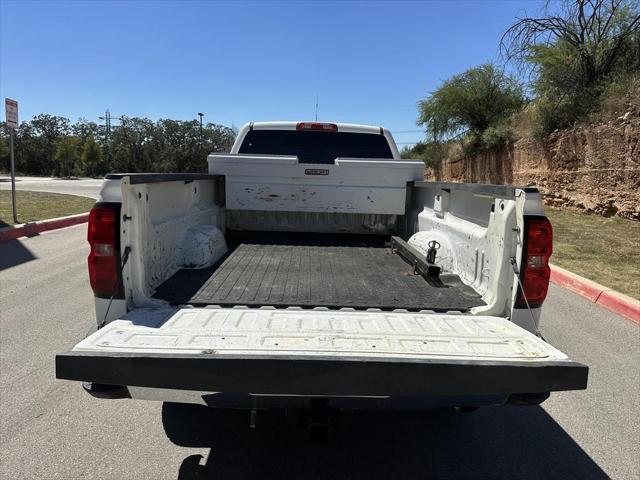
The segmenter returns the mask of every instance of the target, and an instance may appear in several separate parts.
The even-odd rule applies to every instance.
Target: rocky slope
[[[606,216],[616,215],[635,220],[640,220],[640,116],[639,112],[630,111],[614,120],[601,124],[581,126],[551,134],[544,143],[528,138],[518,140],[512,147],[498,151],[486,152],[471,158],[465,156],[460,152],[450,155],[437,170],[430,172],[430,177],[445,181],[454,181],[488,183],[509,183],[520,186],[535,185],[544,193],[545,202],[552,205],[573,207]]]

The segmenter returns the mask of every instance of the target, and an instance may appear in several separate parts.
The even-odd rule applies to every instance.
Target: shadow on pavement
[[[0,244],[0,271],[25,263],[38,258],[18,240],[11,240]]]
[[[199,455],[191,455],[184,459],[178,473],[178,479],[234,479],[238,478],[317,479],[394,479],[523,479],[557,478],[602,479],[609,478],[598,466],[541,407],[515,407],[489,408],[468,414],[438,411],[423,413],[357,413],[343,414],[337,429],[326,444],[314,444],[309,441],[305,430],[298,428],[295,421],[287,418],[284,412],[258,412],[256,429],[249,429],[249,412],[215,410],[204,407],[164,404],[163,409],[163,424],[170,439],[178,445],[212,449],[206,459]]]

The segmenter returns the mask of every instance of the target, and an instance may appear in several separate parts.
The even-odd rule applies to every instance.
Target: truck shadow
[[[546,479],[557,478],[604,479],[609,478],[600,468],[541,407],[516,407],[490,408],[467,414],[438,411],[423,413],[351,413],[342,415],[338,426],[326,444],[316,444],[309,441],[306,430],[300,428],[282,412],[258,412],[255,430],[249,428],[249,412],[233,412],[197,407],[192,411],[166,403],[163,407],[163,424],[170,439],[178,445],[211,449],[206,459],[201,455],[191,455],[184,459],[178,473],[178,479],[298,478],[311,479],[361,479],[420,478],[449,479]],[[197,428],[190,428],[196,415],[199,420]]]
[[[34,260],[36,257],[29,249],[24,246],[20,240],[10,240],[0,244],[0,249],[1,253],[0,258],[0,271]]]

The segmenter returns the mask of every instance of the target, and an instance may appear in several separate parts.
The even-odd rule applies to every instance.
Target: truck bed
[[[471,288],[463,284],[457,275],[443,274],[434,281],[413,273],[413,267],[385,245],[383,238],[375,237],[370,238],[333,235],[293,235],[281,236],[265,233],[248,237],[229,237],[230,254],[217,265],[201,270],[180,270],[157,289],[155,296],[175,304],[235,306],[315,307],[368,309],[366,308],[448,311],[466,311],[475,306],[485,305],[479,295]]]

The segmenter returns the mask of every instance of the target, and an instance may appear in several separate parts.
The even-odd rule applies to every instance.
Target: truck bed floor
[[[413,268],[389,248],[365,246],[329,246],[325,245],[240,243],[219,267],[200,270],[181,270],[159,288],[155,296],[179,304],[230,306],[234,305],[261,306],[342,307],[447,311],[452,310],[464,310],[485,304],[473,289],[463,284],[456,275],[441,275],[439,280],[429,282],[421,276],[413,274]]]

